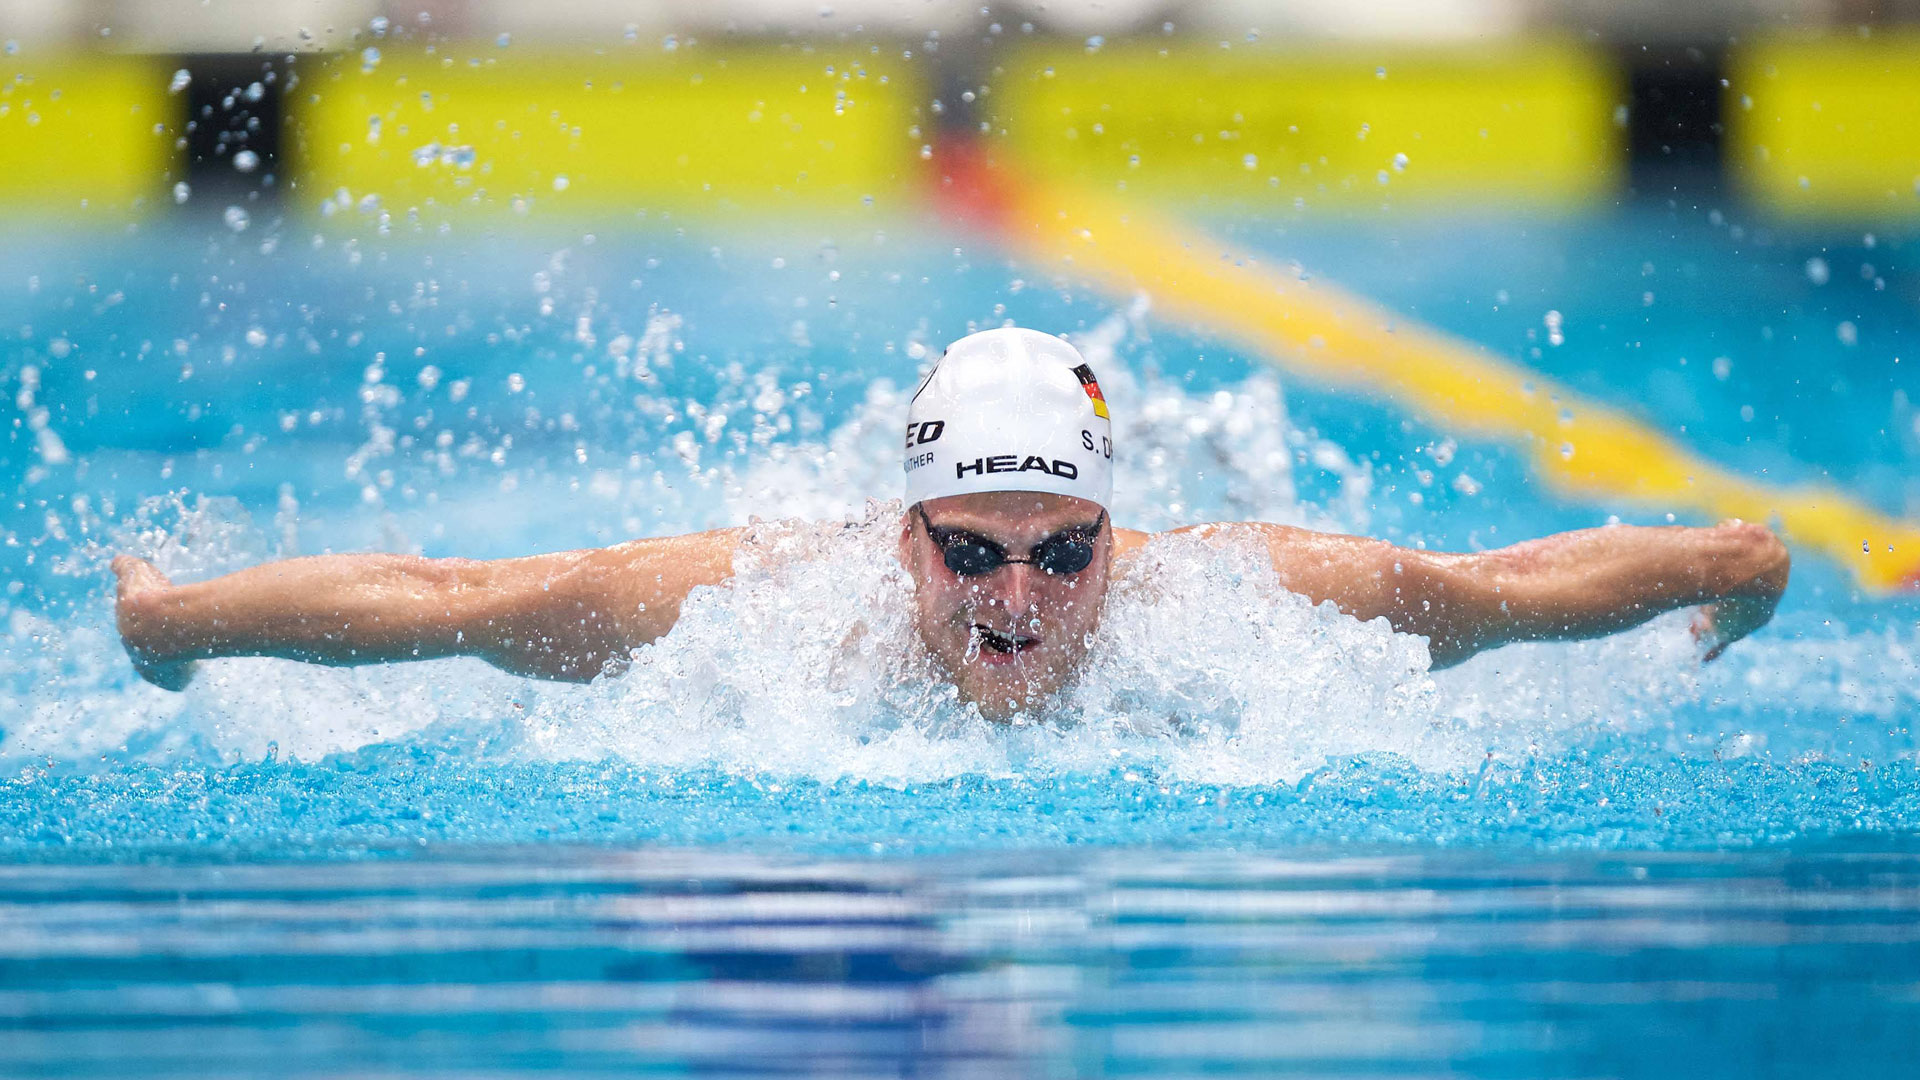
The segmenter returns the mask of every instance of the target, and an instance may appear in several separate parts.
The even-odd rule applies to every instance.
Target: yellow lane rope
[[[962,149],[943,170],[954,188],[960,208],[993,221],[1032,255],[1123,296],[1145,291],[1159,312],[1239,341],[1284,370],[1329,386],[1380,394],[1459,435],[1505,440],[1523,448],[1547,484],[1564,495],[1593,500],[1622,499],[1653,509],[1715,519],[1732,517],[1773,522],[1790,542],[1822,552],[1843,564],[1870,590],[1920,589],[1920,524],[1887,516],[1826,485],[1767,486],[1713,464],[1625,413],[1583,398],[1541,375],[1322,282],[1306,282],[1192,229],[1096,192],[1021,175],[1017,180]]]

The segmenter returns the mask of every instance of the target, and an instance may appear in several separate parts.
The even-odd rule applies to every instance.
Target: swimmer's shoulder
[[[1155,534],[1141,530],[1124,528],[1116,526],[1112,529],[1113,540],[1112,557],[1116,561],[1125,559],[1136,552],[1152,539]]]
[[[1156,537],[1175,534],[1191,534],[1207,536],[1239,528],[1238,523],[1204,523],[1185,526],[1159,533],[1119,527],[1113,527],[1114,544],[1113,555],[1115,559],[1123,559],[1137,552]]]
[[[1123,566],[1132,556],[1158,536],[1181,534],[1227,539],[1248,536],[1255,537],[1268,545],[1278,564],[1284,552],[1290,554],[1312,549],[1317,542],[1346,539],[1304,528],[1260,522],[1217,522],[1189,525],[1159,533],[1117,527],[1113,529],[1114,542],[1113,561],[1117,569]]]

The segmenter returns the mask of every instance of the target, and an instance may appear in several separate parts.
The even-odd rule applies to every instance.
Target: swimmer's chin
[[[997,724],[1021,725],[1022,721],[1037,721],[1055,712],[1059,686],[1053,676],[1057,657],[1041,638],[1021,636],[1017,648],[1001,651],[990,644],[991,639],[979,633],[977,626],[966,627],[967,638],[961,650],[928,649],[938,671],[956,689],[960,703],[972,706],[982,718]]]
[[[955,679],[961,699],[972,704],[983,718],[995,723],[1019,726],[1044,719],[1058,712],[1060,688],[1047,676],[1051,672],[1036,661],[1028,667],[1028,654],[1024,652],[1003,658],[1001,663],[990,666],[977,659],[971,663],[980,677]]]

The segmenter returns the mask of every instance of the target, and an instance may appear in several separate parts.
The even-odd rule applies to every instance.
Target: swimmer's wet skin
[[[956,341],[918,390],[908,413],[904,454],[909,512],[902,516],[897,555],[914,583],[914,620],[924,647],[961,693],[991,718],[1040,709],[1075,673],[1099,624],[1106,592],[1150,536],[1110,523],[1112,435],[1104,398],[1088,365],[1069,344],[1032,331],[999,328]],[[267,655],[342,666],[470,654],[518,675],[589,681],[672,630],[691,590],[728,581],[746,530],[722,530],[494,562],[381,555],[318,556],[265,564],[202,583],[175,585],[142,559],[116,558],[118,628],[140,675],[169,690],[185,687],[197,659]],[[1426,637],[1435,668],[1511,642],[1590,638],[1626,629],[1671,609],[1703,604],[1693,626],[1708,659],[1769,621],[1789,575],[1788,551],[1766,527],[1732,520],[1710,528],[1614,526],[1555,535],[1488,552],[1442,553],[1399,548],[1381,541],[1256,522],[1190,526],[1177,532],[1265,544],[1282,587],[1363,620],[1385,618],[1395,631]]]

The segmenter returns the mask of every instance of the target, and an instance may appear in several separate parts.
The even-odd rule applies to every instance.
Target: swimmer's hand
[[[112,561],[112,569],[117,578],[116,621],[123,643],[137,673],[145,680],[166,690],[179,691],[186,687],[194,676],[195,665],[190,659],[168,659],[157,646],[164,635],[165,618],[163,612],[165,592],[173,586],[170,580],[148,561],[123,554]]]
[[[1703,649],[1702,664],[1714,661],[1733,643],[1747,636],[1771,620],[1787,581],[1788,559],[1785,548],[1770,531],[1761,526],[1730,519],[1720,523],[1716,529],[1738,535],[1765,551],[1768,562],[1765,568],[1745,583],[1745,590],[1697,608],[1691,626],[1693,636]]]

